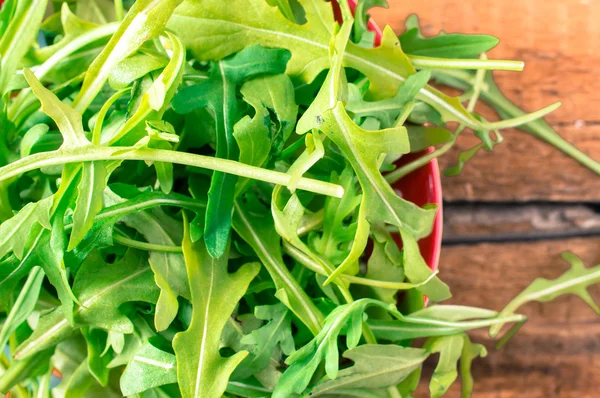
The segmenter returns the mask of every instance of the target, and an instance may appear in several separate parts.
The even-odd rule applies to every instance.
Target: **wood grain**
[[[515,241],[525,239],[553,239],[569,236],[581,236],[600,235],[600,214],[596,212],[594,208],[583,204],[529,204],[525,205],[505,204],[492,205],[488,204],[466,204],[447,205],[444,214],[443,242],[447,244],[487,241]]]
[[[425,35],[433,35],[440,31],[491,34],[501,39],[500,45],[489,53],[490,58],[523,60],[527,64],[524,73],[499,72],[494,75],[509,98],[527,110],[532,111],[559,100],[563,101],[563,106],[547,119],[559,133],[594,158],[600,159],[600,91],[600,54],[598,50],[600,41],[600,2],[585,0],[529,0],[520,2],[489,0],[428,0],[412,1],[390,0],[390,9],[373,9],[373,17],[380,25],[389,24],[398,32],[402,32],[404,19],[412,13],[419,14]],[[470,163],[460,177],[443,179],[445,200],[492,201],[563,200],[568,201],[600,201],[600,178],[553,148],[523,133],[507,130],[505,142],[492,153],[482,153]],[[441,161],[442,167],[455,162],[458,151],[471,147],[477,139],[464,137],[453,152]]]
[[[596,397],[600,373],[600,318],[576,296],[566,296],[546,304],[530,303],[520,311],[531,319],[501,351],[494,351],[484,330],[473,333],[474,339],[479,342],[486,342],[490,352],[489,357],[474,362],[474,376],[476,380],[475,398],[518,397],[538,398],[569,397]],[[556,278],[569,267],[559,256],[562,251],[571,250],[581,257],[588,267],[600,263],[600,238],[589,238],[514,244],[481,244],[477,245],[445,247],[442,253],[440,265],[440,277],[449,284],[454,295],[449,303],[478,306],[499,310],[537,277]],[[422,385],[416,397],[428,396],[426,385]],[[600,298],[600,285],[591,289],[593,297]],[[460,397],[458,385],[446,396]],[[424,374],[431,374],[433,365],[429,363]]]

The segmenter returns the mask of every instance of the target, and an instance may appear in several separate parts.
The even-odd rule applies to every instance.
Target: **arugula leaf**
[[[16,331],[17,327],[25,321],[33,311],[38,298],[42,283],[45,276],[43,270],[39,267],[33,267],[30,272],[28,277],[13,305],[12,305],[0,332],[0,347],[4,347],[10,335]]]
[[[131,144],[136,142],[143,137],[145,128],[147,130],[148,121],[156,120],[160,120],[169,106],[182,79],[185,63],[185,48],[180,39],[169,32],[165,33],[165,47],[168,42],[171,49],[171,55],[168,63],[158,76],[152,79],[152,81],[141,95],[138,106],[128,119],[114,135],[106,139],[108,145],[119,144]]]
[[[31,44],[35,40],[37,33],[37,29],[31,29],[31,26],[39,26],[43,18],[46,8],[47,0],[20,0],[18,1],[10,2],[3,7],[4,15],[6,23],[2,28],[2,34],[0,38],[0,97],[4,96],[7,90],[10,81],[13,77]],[[15,38],[17,38],[26,45],[14,45]]]
[[[147,265],[142,255],[130,249],[122,260],[112,265],[106,264],[97,252],[90,254],[77,273],[73,287],[73,292],[78,298],[81,303],[74,312],[75,324],[92,326],[127,333],[133,333],[133,325],[129,319],[119,311],[118,307],[123,303],[133,301],[140,301],[152,303],[157,301],[157,290],[152,280],[151,270]],[[61,310],[55,310],[41,317],[39,322],[33,333],[29,338],[19,345],[15,353],[15,358],[28,358],[48,347],[52,347],[70,335],[76,328],[70,325]]]
[[[387,0],[360,0],[356,3],[355,16],[355,23],[353,27],[353,41],[360,44],[365,43],[364,47],[372,46],[375,36],[374,32],[369,31],[368,26],[368,22],[370,18],[368,12],[370,8],[379,7],[388,8]]]
[[[253,107],[255,114],[251,119],[247,114],[233,126],[233,134],[240,151],[239,160],[243,163],[257,166],[261,166],[267,162],[270,156],[279,155],[283,148],[293,129],[298,111],[298,107],[295,103],[294,88],[288,76],[283,75],[263,76],[250,80],[243,84],[240,91],[243,96],[243,100]],[[238,191],[242,191],[249,181],[241,178],[238,182]],[[276,116],[277,120],[272,120],[270,114],[271,110]]]
[[[468,398],[471,394],[473,386],[473,380],[470,371],[471,364],[474,358],[478,356],[485,357],[487,354],[486,348],[479,344],[471,344],[469,337],[465,334],[459,334],[433,338],[425,343],[425,347],[429,349],[432,353],[440,352],[440,358],[431,379],[429,389],[432,397],[440,397],[445,394],[456,379],[458,375],[457,368],[457,364],[460,358],[460,367],[463,387],[462,396]]]
[[[462,393],[462,398],[470,398],[474,387],[473,377],[471,373],[471,369],[472,361],[478,356],[482,358],[487,357],[487,350],[482,344],[473,344],[467,335],[464,335],[464,341],[463,350],[460,361],[460,369]]]
[[[234,125],[240,115],[239,105],[236,97],[236,87],[247,79],[260,74],[276,74],[284,72],[289,56],[286,50],[270,49],[259,46],[252,46],[242,51],[233,57],[214,64],[208,81],[182,89],[173,100],[173,108],[180,113],[187,113],[193,110],[206,107],[214,113],[217,134],[216,151],[216,156],[225,159],[235,159],[239,156],[237,147],[234,137]],[[234,175],[215,172],[212,177],[207,208],[204,238],[209,252],[215,258],[223,255],[230,235],[232,206],[235,196],[235,187],[236,179]]]
[[[102,209],[102,192],[106,185],[107,173],[103,162],[84,162],[82,166],[82,176],[78,186],[78,194],[73,216],[73,228],[69,242],[68,250],[72,250],[81,240],[92,226],[94,217]],[[24,74],[34,93],[40,100],[44,112],[53,118],[63,136],[63,143],[60,147],[66,149],[86,146],[90,144],[83,131],[81,115],[71,107],[63,103],[50,91],[43,87],[31,71],[25,69]],[[67,176],[63,172],[63,179]]]
[[[174,253],[151,251],[149,255],[149,263],[154,275],[155,284],[160,288],[160,293],[156,307],[155,324],[157,331],[165,330],[176,317],[179,306],[177,298],[182,296],[187,298],[191,297],[186,272],[186,268],[183,255],[179,253]],[[181,223],[169,217],[158,207],[147,211],[140,211],[129,214],[121,218],[125,224],[141,233],[149,243],[161,245],[174,245],[182,239],[182,227]],[[107,194],[116,204],[123,201],[114,194]]]
[[[334,64],[315,100],[299,121],[297,127],[297,131],[304,132],[311,128],[317,128],[325,133],[341,150],[349,160],[359,180],[363,193],[358,219],[356,238],[349,256],[329,277],[328,282],[343,272],[362,252],[366,246],[370,224],[377,223],[391,224],[399,229],[404,243],[404,261],[407,276],[412,283],[419,283],[425,281],[431,273],[421,256],[415,239],[430,234],[436,208],[420,208],[396,195],[380,173],[378,161],[382,153],[391,154],[405,153],[409,151],[406,129],[401,127],[375,131],[368,131],[359,127],[350,119],[337,95],[341,92],[345,79],[341,63],[341,58],[347,43],[347,33],[343,30],[339,34],[333,49],[334,56],[333,60]],[[448,287],[435,277],[431,282],[419,288],[436,302],[449,297]]]
[[[250,245],[269,273],[276,287],[276,297],[288,307],[307,327],[313,334],[317,334],[321,328],[321,324],[324,318],[322,314],[312,301],[293,275],[287,268],[283,260],[281,251],[280,238],[276,231],[271,217],[268,217],[268,210],[250,195],[245,203],[236,202],[233,218],[233,226],[238,234]]]
[[[279,346],[284,354],[289,355],[295,350],[291,326],[291,318],[288,310],[282,303],[270,306],[257,306],[255,309],[255,315],[257,319],[269,321],[265,325],[255,330],[241,338],[240,343],[253,347],[248,356],[240,365],[242,369],[246,368],[252,371],[251,375],[247,372],[236,372],[239,378],[243,378],[247,377],[264,369],[267,365],[275,348]]]
[[[333,394],[345,395],[350,390],[360,389],[373,390],[384,387],[395,386],[407,377],[411,372],[420,367],[429,354],[427,350],[403,347],[392,345],[379,345],[365,344],[344,352],[343,356],[353,361],[354,365],[339,372],[337,378],[323,380],[308,391],[306,395],[311,397],[326,396]]]
[[[141,393],[149,389],[167,384],[175,383],[177,381],[176,362],[176,356],[157,348],[149,342],[148,342],[137,351],[132,359],[127,365],[120,379],[120,385],[123,395],[127,396]]]
[[[187,330],[176,335],[173,341],[173,346],[178,363],[177,378],[184,397],[219,397],[225,391],[229,377],[237,365],[243,360],[247,353],[239,352],[228,358],[223,358],[218,351],[222,329],[251,282],[259,270],[259,266],[255,263],[245,265],[231,275],[227,270],[227,257],[215,258],[209,255],[202,240],[192,243],[189,234],[189,228],[186,227],[182,245],[191,291],[192,315],[191,324]]]
[[[49,214],[53,199],[52,197],[43,200],[28,204],[14,216],[0,225],[0,258],[11,252],[19,259],[23,258],[26,247],[33,230],[39,229],[39,227],[47,229],[51,229]]]
[[[431,71],[423,70],[409,76],[393,98],[389,98],[376,101],[365,101],[357,86],[352,84],[348,84],[349,92],[349,99],[345,109],[351,112],[355,118],[370,117],[376,117],[382,124],[382,128],[391,128],[395,126],[395,121],[404,111],[409,104],[413,102],[415,98],[419,93],[427,84],[431,76]]]
[[[500,314],[505,315],[513,314],[518,308],[527,303],[532,301],[545,302],[551,301],[562,295],[569,294],[577,295],[597,313],[600,313],[600,309],[586,289],[591,286],[600,282],[600,264],[591,268],[585,268],[582,261],[572,253],[566,252],[562,254],[563,259],[571,265],[570,269],[554,280],[539,278],[535,280],[503,309]],[[490,337],[496,337],[503,325],[499,324],[490,327]]]
[[[437,36],[429,38],[424,38],[420,31],[419,24],[417,16],[413,15],[406,22],[406,31],[399,37],[402,48],[407,53],[413,55],[444,58],[474,58],[493,49],[500,42],[496,37],[485,35],[447,34],[441,34]]]
[[[87,362],[89,372],[97,381],[102,386],[107,386],[109,379],[109,374],[110,370],[107,366],[111,359],[109,355],[102,355],[102,349],[105,344],[107,333],[103,330],[92,328],[83,328],[82,332],[87,344],[87,351],[88,355]]]
[[[90,66],[87,72],[81,89],[72,106],[81,113],[86,109],[101,89],[108,78],[112,69],[135,51],[146,41],[154,38],[162,32],[173,11],[182,0],[142,0],[135,2],[116,32],[111,38],[106,46]]]
[[[433,398],[438,398],[445,394],[456,379],[458,375],[457,368],[457,364],[462,354],[464,342],[463,336],[459,335],[452,335],[450,336],[438,337],[425,343],[425,347],[433,353],[440,353],[440,357],[431,379],[429,387],[430,393]]]
[[[311,341],[291,354],[285,361],[289,366],[281,377],[273,393],[274,398],[290,396],[295,393],[303,393],[320,363],[324,360],[326,374],[331,379],[336,379],[339,369],[338,336],[345,327],[347,335],[346,344],[349,349],[356,347],[362,335],[362,326],[364,310],[369,306],[376,306],[392,310],[393,306],[371,299],[361,299],[348,304],[337,306],[326,318],[322,329]]]
[[[168,27],[188,38],[186,45],[198,59],[205,60],[221,59],[254,44],[290,49],[292,55],[286,72],[302,82],[310,83],[325,69],[329,66],[329,43],[335,24],[331,7],[328,3],[314,0],[303,3],[307,22],[299,25],[285,18],[276,7],[272,7],[262,0],[232,0],[226,10],[218,0],[195,0],[186,2],[178,8],[169,22]],[[381,98],[394,96],[405,79],[415,71],[408,57],[403,53],[398,40],[390,27],[386,27],[383,32],[382,44],[377,48],[369,49],[350,43],[343,61],[345,66],[358,70],[367,76],[371,84],[370,89],[374,96]],[[457,98],[449,98],[431,87],[421,90],[420,98],[447,115],[472,127],[477,124],[470,114],[464,109]],[[241,40],[226,40],[228,35],[237,35]],[[226,31],[226,35],[214,35],[209,32]]]

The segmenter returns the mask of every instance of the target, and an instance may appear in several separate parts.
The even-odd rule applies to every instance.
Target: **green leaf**
[[[262,166],[273,155],[279,155],[282,150],[294,127],[298,111],[298,107],[295,102],[293,85],[287,75],[259,76],[244,83],[240,90],[244,101],[253,107],[255,114],[252,118],[245,116],[235,124],[233,134],[240,151],[239,160],[243,163],[258,166]],[[241,192],[249,181],[248,179],[239,179],[237,192]],[[276,116],[276,120],[271,120],[270,111]]]
[[[49,214],[53,199],[54,198],[50,197],[37,202],[29,203],[14,216],[0,225],[0,259],[12,251],[18,259],[22,259],[30,236],[34,230],[39,230],[38,225],[46,229],[51,229]]]
[[[382,123],[382,127],[387,128],[391,128],[395,126],[395,122],[398,117],[410,103],[412,103],[421,90],[426,87],[431,75],[431,71],[423,70],[412,75],[407,78],[393,98],[389,98],[376,101],[367,101],[363,99],[363,95],[355,84],[348,84],[349,92],[349,99],[346,107],[354,116],[354,118],[375,117]]]
[[[263,0],[233,0],[228,3],[229,7],[223,8],[220,0],[194,0],[186,2],[178,8],[169,22],[168,27],[186,38],[186,45],[197,59],[204,60],[222,59],[245,48],[254,44],[260,44],[264,46],[285,48],[291,51],[292,57],[288,65],[287,73],[303,83],[310,83],[325,69],[329,67],[329,43],[334,30],[335,23],[331,6],[328,2],[313,0],[302,4],[306,15],[306,23],[299,25],[285,18],[276,7],[272,7]],[[366,75],[370,82],[370,91],[374,97],[381,98],[394,96],[407,77],[415,72],[409,58],[403,53],[398,40],[390,27],[386,27],[383,32],[382,44],[378,48],[367,49],[350,42],[343,61],[345,66],[355,69]],[[462,106],[458,98],[451,98],[430,87],[420,91],[419,98],[429,103],[439,111],[471,127],[478,123]],[[234,34],[239,40],[228,40]]]
[[[103,348],[105,345],[107,334],[105,331],[93,328],[83,328],[82,333],[87,343],[87,359],[88,369],[90,373],[97,381],[101,385],[105,387],[107,386],[109,379],[109,372],[110,370],[107,366],[111,359],[110,355],[102,355]]]
[[[20,0],[13,5],[13,11],[12,15],[7,15],[10,9],[9,4],[2,8],[6,10],[7,14],[3,14],[7,17],[6,25],[2,26],[2,33],[0,37],[0,97],[4,96],[9,83],[14,76],[21,63],[22,59],[25,55],[35,40],[46,9],[47,0]]]
[[[227,256],[216,259],[209,255],[202,241],[191,242],[187,226],[182,245],[191,289],[192,317],[191,324],[187,330],[176,335],[173,341],[173,346],[177,359],[177,378],[184,397],[220,397],[225,390],[231,373],[247,354],[241,352],[225,359],[219,354],[220,337],[224,326],[247,289],[251,281],[259,271],[258,264],[248,264],[241,267],[237,272],[230,274],[227,270]]]
[[[298,122],[297,131],[305,132],[312,128],[316,128],[324,132],[340,149],[345,155],[355,171],[363,191],[363,197],[359,215],[356,239],[350,255],[329,277],[328,281],[340,274],[356,257],[362,253],[367,243],[369,224],[378,223],[392,224],[399,229],[403,239],[406,275],[412,283],[421,283],[428,279],[431,272],[420,255],[416,240],[430,234],[436,209],[431,207],[421,208],[399,197],[385,180],[379,170],[379,159],[382,154],[400,154],[410,151],[406,129],[402,127],[373,131],[363,130],[351,120],[338,97],[346,82],[340,61],[346,47],[347,35],[343,29],[335,41],[333,65],[316,99]],[[434,302],[449,298],[449,289],[437,277],[418,289],[430,296]]]
[[[143,43],[156,37],[163,32],[168,19],[181,0],[143,0],[135,2],[120,25],[117,31],[111,38],[102,51],[90,66],[87,72],[81,89],[73,104],[74,108],[79,111],[84,111],[96,96],[108,78],[112,70],[122,61],[138,49]]]
[[[417,243],[412,234],[401,228],[399,230],[403,245],[403,262],[405,274],[409,281],[413,283],[423,283],[431,278],[432,272],[422,257]],[[448,286],[438,278],[435,277],[426,284],[417,288],[420,291],[428,296],[431,300],[436,302],[445,300],[452,297]]]
[[[434,127],[414,126],[410,125],[407,128],[410,144],[411,153],[423,151],[429,147],[447,143],[452,139],[452,135],[446,128]]]
[[[9,337],[16,331],[17,327],[25,321],[33,311],[37,302],[44,277],[44,271],[38,266],[32,268],[25,283],[5,319],[0,332],[0,347],[5,347]]]
[[[523,305],[532,301],[545,302],[551,301],[560,296],[568,294],[577,295],[597,313],[600,313],[600,309],[595,302],[587,290],[589,287],[600,282],[600,264],[591,268],[585,268],[582,261],[572,253],[566,252],[562,254],[563,259],[571,265],[570,269],[557,278],[552,280],[542,278],[538,278],[532,282],[529,286],[516,297],[501,311],[500,315],[509,315],[514,314],[517,309]],[[490,336],[496,337],[503,325],[499,324],[490,328]]]
[[[477,357],[483,358],[487,356],[487,350],[482,344],[472,344],[469,338],[465,333],[464,338],[464,343],[463,350],[460,361],[460,368],[462,392],[462,398],[470,398],[473,390],[474,384],[473,377],[471,373],[471,369],[472,361]]]
[[[387,0],[360,0],[356,3],[355,14],[355,22],[353,28],[353,38],[356,43],[367,43],[372,45],[375,36],[374,32],[370,32],[368,28],[368,23],[370,16],[368,13],[369,9],[376,7],[388,8]]]
[[[62,149],[73,148],[90,144],[83,131],[82,118],[81,114],[70,106],[60,101],[54,93],[44,87],[29,69],[24,69],[23,73],[32,90],[41,103],[41,110],[53,119],[61,133],[63,137]]]
[[[104,140],[110,145],[116,144],[133,144],[144,137],[148,122],[162,119],[164,113],[168,109],[182,78],[183,72],[186,64],[185,49],[184,45],[178,37],[167,31],[163,41],[163,46],[171,49],[169,62],[157,77],[147,76],[148,80],[147,86],[141,85],[143,91],[140,95],[137,107],[128,118],[126,122],[112,136],[108,137]]]
[[[455,176],[459,175],[462,171],[467,162],[473,158],[481,148],[485,147],[483,143],[476,145],[470,149],[460,152],[458,156],[458,164],[454,166],[449,167],[443,171],[446,176]]]
[[[179,253],[174,253],[151,251],[149,257],[149,262],[153,272],[156,285],[160,288],[160,294],[157,304],[155,316],[155,326],[158,331],[166,329],[176,317],[179,306],[177,298],[181,296],[189,298],[190,296],[185,264],[183,255]],[[168,216],[157,207],[146,211],[133,212],[120,218],[125,224],[141,233],[147,241],[152,244],[171,246],[177,245],[182,240],[182,227],[181,223]],[[106,193],[110,204],[122,203],[123,199],[114,193]]]
[[[76,326],[83,325],[92,326],[104,329],[129,333],[133,333],[133,323],[118,309],[121,304],[133,301],[140,301],[152,303],[156,302],[158,293],[152,278],[152,273],[143,256],[130,249],[122,260],[114,264],[106,264],[97,252],[90,254],[77,273],[73,286],[73,292],[81,303],[73,313]],[[76,328],[71,326],[60,309],[56,309],[41,317],[32,335],[18,347],[15,353],[15,358],[28,358],[45,348],[54,346],[72,333]]]
[[[379,228],[374,229],[373,250],[367,264],[367,272],[363,277],[376,280],[399,281],[405,280],[404,270],[402,266],[402,258],[395,241],[389,234]],[[375,287],[371,288],[372,293],[372,297],[387,303],[393,304],[397,302],[396,294],[397,290]]]
[[[394,311],[395,307],[372,299],[361,299],[354,302],[336,307],[326,318],[322,329],[311,341],[300,348],[287,358],[286,362],[289,366],[279,380],[273,393],[274,398],[288,397],[295,393],[303,393],[321,362],[325,360],[325,369],[327,376],[331,379],[337,379],[339,366],[338,337],[344,328],[347,335],[346,344],[349,349],[356,347],[361,337],[364,311],[370,306],[374,306]]]
[[[249,370],[243,373],[236,370],[236,377],[245,378],[261,371],[267,366],[275,348],[279,346],[284,354],[290,355],[295,349],[291,326],[291,317],[289,311],[282,303],[274,305],[257,306],[254,311],[257,319],[268,321],[265,325],[244,336],[240,342],[245,345],[252,347],[247,358],[240,364],[240,368]]]
[[[450,387],[454,382],[458,376],[457,368],[457,364],[462,354],[464,343],[464,339],[463,335],[450,335],[452,336],[437,337],[427,342],[425,346],[432,353],[440,353],[439,360],[431,379],[429,387],[431,398],[438,398],[445,394]]]
[[[148,342],[137,351],[132,359],[127,365],[120,379],[120,385],[123,395],[127,396],[137,394],[152,388],[177,382],[177,368],[175,355],[166,352],[159,349]]]
[[[416,16],[412,16],[413,20],[407,22],[407,30],[399,37],[402,48],[406,53],[414,55],[443,58],[476,58],[482,53],[488,52],[498,44],[499,40],[493,36],[485,35],[449,34],[441,34],[437,36],[429,38],[424,38],[420,32],[418,24],[418,20]]]
[[[373,390],[384,387],[395,386],[403,380],[412,372],[420,367],[429,354],[425,349],[408,348],[392,345],[378,345],[368,344],[359,346],[345,352],[343,356],[354,361],[354,366],[341,370],[335,379],[325,379],[312,388],[306,395],[311,397],[326,396],[333,394],[343,395],[346,390],[362,389]]]
[[[163,68],[168,64],[168,60],[164,57],[157,54],[144,53],[141,52],[135,53],[122,61],[111,71],[108,81],[111,87],[116,90],[120,90],[130,86],[135,81],[141,78],[151,72]]]
[[[92,228],[95,216],[99,213],[103,205],[103,192],[106,186],[107,177],[107,171],[103,162],[84,162],[82,166],[82,176],[78,186],[78,193],[73,214],[73,227],[69,241],[68,250],[72,250],[85,236],[88,231]]]
[[[8,368],[0,376],[0,391],[8,391],[12,389],[12,387],[29,378],[42,375],[48,372],[49,368],[49,359],[52,355],[53,349],[47,349],[45,350],[41,350],[35,357],[31,357],[20,360],[14,359]]]
[[[103,210],[99,212],[95,219],[92,227],[85,237],[73,251],[67,254],[68,263],[73,267],[80,263],[94,248],[101,248],[113,245],[113,228],[115,223],[122,218],[134,213],[139,212],[159,206],[173,206],[187,209],[201,213],[205,207],[205,203],[199,200],[191,199],[183,195],[173,193],[166,195],[159,192],[140,192],[134,188],[134,196],[128,196],[126,201],[109,188],[104,193],[104,199],[107,205]],[[67,222],[64,229],[68,229],[73,226]],[[165,242],[157,241],[156,244],[168,244]]]
[[[216,156],[223,159],[229,159],[236,160],[239,156],[239,150],[234,138],[234,126],[241,116],[238,102],[236,98],[236,87],[245,80],[261,74],[277,74],[285,71],[285,66],[289,58],[288,51],[279,49],[268,49],[261,46],[252,46],[242,51],[229,59],[218,62],[212,66],[209,80],[199,84],[182,89],[173,100],[173,108],[179,113],[187,113],[199,108],[207,108],[211,110],[215,118],[216,130]],[[207,208],[204,238],[209,252],[215,258],[223,255],[230,235],[232,207],[235,196],[235,186],[237,178],[233,175],[215,172],[212,177]],[[262,143],[263,151],[266,144]]]
[[[276,296],[301,320],[313,334],[317,334],[321,328],[323,316],[291,272],[287,268],[283,260],[281,250],[281,239],[274,227],[273,220],[266,208],[251,196],[247,196],[247,202],[236,201],[233,219],[233,227],[246,243],[250,245],[270,275],[277,290]]]

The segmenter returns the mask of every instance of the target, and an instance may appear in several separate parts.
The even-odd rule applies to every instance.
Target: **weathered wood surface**
[[[574,237],[600,235],[600,215],[594,207],[583,204],[564,204],[548,203],[520,205],[516,204],[476,204],[464,203],[448,205],[444,215],[443,241],[448,244],[482,242],[499,242],[540,239],[555,239],[563,237]]]
[[[564,105],[547,119],[559,133],[594,158],[600,159],[600,56],[600,44],[600,1],[583,0],[537,0],[515,1],[479,0],[428,0],[412,1],[390,0],[390,9],[375,9],[372,13],[379,25],[389,24],[398,32],[402,31],[405,18],[412,13],[419,14],[425,34],[436,34],[440,31],[493,34],[501,39],[500,45],[489,53],[490,58],[523,60],[527,64],[523,73],[503,72],[495,74],[499,84],[511,100],[527,110],[532,111],[560,100]],[[522,201],[533,200],[600,201],[600,178],[553,148],[523,133],[507,130],[505,143],[497,147],[493,153],[481,153],[466,168],[461,176],[443,179],[445,200],[494,201]],[[455,150],[442,159],[441,165],[445,166],[455,161],[458,151],[471,147],[477,140],[464,136]]]
[[[474,362],[474,376],[476,380],[475,398],[526,397],[530,398],[579,397],[597,397],[600,384],[600,318],[576,296],[567,296],[545,304],[533,303],[523,307],[522,312],[531,319],[508,344],[498,352],[494,350],[485,329],[472,334],[478,342],[486,343],[489,350],[489,357]],[[478,306],[499,310],[532,281],[537,277],[555,278],[567,269],[569,265],[560,258],[561,251],[571,250],[581,257],[587,266],[592,266],[600,263],[600,238],[593,238],[535,242],[531,243],[491,244],[445,247],[442,252],[440,267],[442,278],[451,286],[454,296],[448,303]],[[422,385],[417,397],[428,396],[427,385]],[[600,299],[600,285],[591,289],[592,295]],[[446,396],[460,397],[458,385]],[[432,371],[431,366],[424,371],[429,375]]]

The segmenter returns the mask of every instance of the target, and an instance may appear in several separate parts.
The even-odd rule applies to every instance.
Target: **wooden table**
[[[466,168],[461,176],[443,179],[445,206],[444,246],[441,258],[441,277],[449,283],[455,296],[450,302],[499,309],[537,276],[555,278],[567,267],[558,254],[568,249],[580,256],[590,266],[600,263],[600,177],[582,167],[556,150],[521,132],[506,131],[505,142],[490,153],[480,153]],[[527,67],[523,73],[505,72],[495,74],[499,84],[512,100],[530,112],[559,100],[564,105],[547,119],[558,132],[596,159],[600,159],[600,33],[600,0],[534,0],[512,1],[482,0],[389,0],[390,10],[374,9],[372,14],[381,25],[388,23],[398,32],[402,32],[404,19],[412,13],[419,14],[425,35],[440,32],[487,33],[501,38],[501,44],[489,54],[490,58],[524,60]],[[474,397],[600,397],[600,318],[577,297],[565,297],[548,304],[531,304],[523,309],[531,320],[504,349],[498,352],[491,349],[488,358],[474,362],[476,385]],[[455,151],[441,160],[441,168],[454,163],[458,152],[475,144],[476,138],[464,136]],[[479,341],[486,341],[486,330],[472,334]],[[449,397],[460,397],[459,388],[453,388]],[[427,386],[423,385],[417,396],[427,396]],[[597,298],[600,289],[591,289]]]

